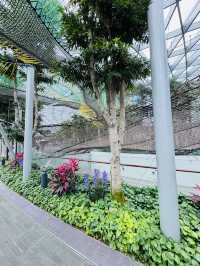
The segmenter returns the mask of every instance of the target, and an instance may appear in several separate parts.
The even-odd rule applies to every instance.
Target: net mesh
[[[45,13],[41,3],[46,1],[22,0],[0,0],[0,46],[19,47],[25,53],[20,56],[27,54],[31,57],[23,59],[27,62],[32,63],[37,63],[41,62],[48,66],[52,66],[57,62],[70,57],[64,46],[63,40],[59,40],[59,34],[58,30],[54,25],[54,21],[48,18]],[[199,27],[200,27],[198,14],[200,13],[199,1],[196,1],[196,5],[191,4],[194,10],[191,10],[189,18],[183,26],[184,31],[173,29],[166,34],[168,45],[168,56],[170,58],[169,66],[178,72],[173,74],[181,78],[182,73],[186,71],[186,79],[199,75]],[[200,147],[200,139],[199,96],[199,81],[192,87],[187,84],[181,88],[182,93],[178,95],[179,100],[177,101],[175,96],[172,100],[173,104],[173,115],[176,149],[194,149]],[[98,147],[108,147],[108,138],[107,129],[98,126],[92,128],[88,125],[85,129],[80,129],[72,135],[72,131],[63,137],[57,133],[39,140],[41,147],[41,151],[50,154],[54,153],[59,154]],[[154,151],[153,113],[151,102],[150,104],[130,109],[127,114],[128,118],[124,148],[147,150]],[[168,8],[165,18],[169,25],[174,16],[178,1],[165,1],[165,3],[171,3]],[[184,34],[188,39],[185,50],[181,40],[184,39]],[[189,65],[184,60],[186,54],[191,55]],[[137,52],[142,53],[145,47],[140,46]],[[178,55],[184,58],[182,61],[175,57]],[[63,86],[58,89],[63,92]],[[186,36],[193,31],[193,35]],[[178,59],[173,62],[172,58]],[[69,97],[63,94],[62,97]],[[191,75],[188,74],[190,69]],[[54,95],[56,91],[54,87]]]
[[[63,123],[57,127],[53,125],[49,129],[55,128],[54,134],[50,134],[43,138],[38,140],[37,144],[41,152],[47,155],[47,157],[61,157],[67,153],[76,153],[83,152],[94,149],[109,149],[109,137],[107,128],[102,125],[99,120],[91,120],[91,119],[85,122],[84,126],[67,126],[65,130],[59,130]],[[175,145],[177,152],[182,153],[187,153],[200,148],[200,118],[199,114],[200,108],[200,81],[197,79],[180,86],[176,91],[176,93],[172,93],[172,104]],[[126,126],[125,141],[123,147],[124,150],[138,150],[151,152],[155,152],[155,143],[153,110],[151,100],[150,103],[138,106],[133,106],[128,109],[126,113]]]
[[[55,39],[53,33],[50,31],[37,13],[35,8],[32,5],[31,1],[21,0],[1,0],[0,5],[0,44],[4,44],[4,43],[9,41],[11,44],[21,48],[23,51],[36,58],[44,64],[48,66],[54,65],[55,63],[64,59],[70,58],[70,55],[62,48],[57,39]]]

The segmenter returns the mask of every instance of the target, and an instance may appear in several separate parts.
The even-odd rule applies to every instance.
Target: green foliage
[[[157,210],[159,207],[158,196],[158,192],[157,188],[151,187],[145,187],[147,188],[141,187],[133,187],[129,185],[125,184],[123,186],[123,191],[128,204],[129,208],[140,211],[144,210],[146,211]],[[184,195],[183,194],[179,194],[178,200],[179,204],[187,203],[188,205],[193,206],[193,202],[190,197],[188,198]]]
[[[36,68],[35,77],[35,81],[37,92],[39,91],[43,91],[45,89],[42,86],[43,82],[45,84],[52,85],[54,83],[54,79],[52,73],[48,72],[47,69],[40,65],[36,65],[35,68]]]
[[[198,266],[200,262],[200,214],[183,195],[179,199],[181,232],[182,238],[180,243],[167,239],[161,232],[159,228],[159,214],[157,206],[157,190],[149,188],[136,188],[128,186],[124,186],[124,193],[127,198],[127,202],[123,205],[111,199],[110,194],[107,194],[103,200],[99,200],[95,202],[90,201],[86,193],[80,191],[74,194],[68,194],[62,197],[56,195],[52,195],[50,189],[41,189],[39,183],[39,175],[37,171],[33,171],[32,175],[28,183],[22,183],[22,171],[5,167],[0,167],[0,179],[15,191],[22,195],[29,200],[62,220],[83,230],[89,235],[103,241],[111,247],[125,253],[147,265],[167,265],[176,265],[178,266],[183,265],[187,266],[191,265]]]
[[[15,80],[16,79],[17,71],[17,64],[13,62],[8,62],[10,61],[8,56],[6,55],[5,55],[1,57],[0,64],[0,74],[6,77],[11,80]]]
[[[103,199],[105,198],[106,194],[110,192],[110,184],[108,180],[108,175],[106,171],[103,171],[102,173],[97,169],[95,169],[94,172],[93,177],[91,177],[87,174],[84,175],[81,181],[81,182],[83,185],[83,192],[86,192],[90,200],[94,202],[98,200]]]
[[[35,170],[40,170],[40,167],[37,163],[33,162],[32,165],[32,169]]]
[[[95,128],[95,126],[94,122],[87,119],[80,115],[74,114],[68,121],[63,124],[61,130],[59,131],[63,133],[64,134],[68,134],[66,133],[70,131],[70,135],[72,135],[73,131],[77,130],[81,130],[81,129],[85,130],[85,129],[90,127]],[[87,132],[84,132],[84,136],[86,133]]]
[[[192,151],[192,155],[195,155],[200,156],[200,149],[197,149]]]
[[[69,49],[79,49],[80,55],[71,60],[62,64],[61,73],[65,79],[71,82],[81,84],[84,89],[88,89],[94,96],[94,90],[106,90],[112,83],[112,88],[118,91],[123,80],[130,87],[133,81],[141,78],[145,78],[149,73],[149,66],[145,59],[134,56],[130,51],[133,40],[142,41],[146,41],[147,22],[147,11],[150,0],[119,0],[111,1],[71,0],[71,8],[67,8],[63,14],[63,28],[62,33],[67,39]],[[94,71],[92,78],[90,71]]]
[[[98,178],[97,177],[95,185],[93,182],[90,182],[88,186],[87,193],[89,197],[90,200],[94,202],[100,199],[103,199],[108,191],[108,189],[104,183],[102,179]]]
[[[68,41],[71,47],[75,47],[74,46],[86,48],[89,42],[91,37],[89,32],[92,31],[94,36],[98,36],[100,38],[107,39],[120,38],[123,42],[131,44],[133,39],[140,41],[146,41],[147,21],[147,12],[150,1],[148,0],[102,0],[95,0],[97,1],[89,0],[71,0],[71,9],[67,10],[64,14],[64,24],[63,33],[68,36]]]
[[[20,128],[15,125],[16,126],[10,125],[8,125],[6,129],[6,130],[8,134],[9,139],[11,140],[15,140],[20,143],[23,143],[24,139],[24,137],[23,126],[21,122],[20,125],[21,123],[21,128]]]
[[[154,209],[158,209],[158,194],[157,189],[153,188],[145,188],[133,187],[128,185],[124,185],[123,188],[124,194],[130,207],[131,208],[139,210],[145,210],[149,211]]]

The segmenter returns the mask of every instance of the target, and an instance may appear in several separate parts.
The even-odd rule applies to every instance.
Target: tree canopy
[[[63,34],[67,39],[69,49],[77,49],[79,55],[72,60],[66,63],[62,67],[63,76],[69,81],[80,84],[84,89],[88,89],[97,99],[101,93],[101,90],[105,90],[112,82],[112,87],[118,92],[123,80],[127,83],[127,87],[130,88],[134,80],[145,78],[149,73],[149,69],[148,62],[143,58],[133,55],[130,49],[133,40],[142,41],[147,41],[146,33],[147,29],[147,12],[149,0],[133,1],[134,0],[96,1],[89,0],[81,1],[74,0],[70,1],[73,8],[65,10],[63,17],[64,17]]]

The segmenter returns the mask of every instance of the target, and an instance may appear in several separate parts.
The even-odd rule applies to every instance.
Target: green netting
[[[60,37],[61,19],[62,19],[61,15],[58,11],[60,5],[58,4],[57,0],[2,0],[0,3],[0,45],[8,41],[16,47],[20,47],[24,51],[38,59],[46,65],[51,66],[56,62],[70,57],[68,53],[61,46],[59,38]],[[49,85],[42,84],[44,90],[38,93],[42,96],[45,96],[57,100],[74,102],[78,106],[84,102],[81,92],[79,88],[68,83],[63,83],[62,81],[58,80],[57,84]],[[3,89],[5,95],[5,88],[13,88],[13,82],[0,75],[0,93]],[[25,80],[18,78],[17,81],[17,89],[25,91],[26,85]]]
[[[0,5],[0,44],[8,40],[13,44],[20,48],[24,51],[38,59],[46,65],[50,66],[55,64],[55,63],[64,59],[70,59],[70,55],[62,48],[57,39],[54,38],[54,35],[58,35],[58,30],[54,29],[50,31],[45,24],[52,25],[48,20],[44,23],[37,12],[42,9],[36,9],[31,5],[37,1],[21,0],[1,0]],[[44,20],[44,10],[41,15]],[[55,23],[56,27],[59,25]]]
[[[62,15],[60,11],[59,13],[61,7],[57,0],[30,0],[31,3],[34,8],[39,16],[40,16],[42,20],[56,39],[60,38],[61,36]]]

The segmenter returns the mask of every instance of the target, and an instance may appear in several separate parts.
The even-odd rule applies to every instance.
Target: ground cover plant
[[[157,190],[152,188],[137,188],[126,185],[122,186],[126,198],[126,202],[121,204],[112,199],[110,192],[106,192],[103,199],[91,201],[84,187],[83,178],[79,177],[75,192],[65,194],[61,197],[55,194],[53,195],[50,188],[44,189],[40,187],[38,171],[33,171],[28,183],[22,183],[22,169],[10,169],[8,165],[5,167],[0,167],[0,179],[12,189],[33,203],[66,222],[83,230],[89,235],[104,242],[114,249],[116,249],[147,265],[200,265],[200,216],[199,212],[192,204],[191,200],[181,196],[179,198],[181,233],[181,242],[178,243],[165,237],[161,232],[159,228],[158,197]]]

